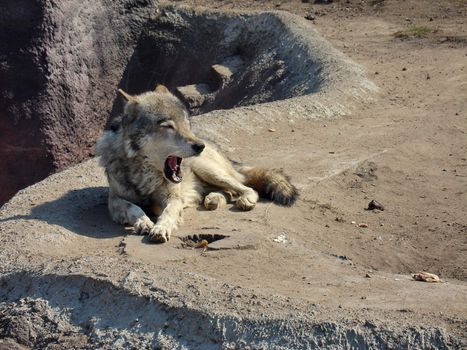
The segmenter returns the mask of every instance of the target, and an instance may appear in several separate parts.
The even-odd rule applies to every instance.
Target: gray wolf
[[[223,206],[232,201],[240,210],[250,210],[254,208],[260,196],[271,200],[279,205],[290,206],[296,201],[298,194],[297,190],[280,170],[256,168],[234,164],[225,157],[211,144],[195,136],[191,130],[188,112],[179,99],[169,92],[165,86],[159,85],[156,90],[133,96],[119,89],[119,92],[126,102],[123,115],[112,123],[110,130],[104,132],[97,144],[96,153],[100,158],[100,163],[105,169],[109,184],[108,207],[112,218],[116,223],[132,225],[136,233],[148,235],[151,241],[162,243],[167,241],[175,229],[180,225],[184,208],[202,203],[206,209],[213,210]],[[156,222],[152,221],[142,208],[147,208],[158,217]]]

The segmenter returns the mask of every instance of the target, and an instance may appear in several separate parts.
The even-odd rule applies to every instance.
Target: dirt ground
[[[200,278],[200,284],[193,290],[172,286],[179,293],[206,295],[211,279],[248,290],[259,295],[277,295],[292,305],[321,305],[330,310],[321,312],[329,315],[341,312],[359,317],[360,312],[373,311],[372,317],[440,325],[450,329],[462,339],[462,330],[466,331],[467,232],[467,1],[335,1],[328,4],[316,4],[312,1],[175,1],[179,4],[225,9],[260,10],[285,10],[304,17],[336,47],[365,68],[369,76],[381,89],[375,101],[356,108],[351,116],[330,120],[253,123],[254,132],[246,139],[241,130],[226,130],[225,134],[229,139],[228,156],[254,165],[282,167],[301,191],[300,199],[294,208],[283,208],[264,202],[248,213],[238,212],[230,207],[212,212],[196,209],[187,210],[185,223],[170,242],[164,245],[142,244],[142,237],[126,235],[126,255],[119,256],[117,246],[125,233],[116,226],[110,226],[116,231],[102,240],[85,233],[77,240],[53,247],[39,240],[36,248],[56,257],[81,256],[83,248],[89,256],[107,255],[131,264],[155,265],[162,269],[173,269]],[[177,237],[198,233],[233,235],[238,233],[255,235],[250,242],[246,237],[243,249],[201,251],[183,248]],[[90,229],[100,226],[105,211],[105,197],[98,195],[99,210],[82,211],[73,220],[88,215],[91,219]],[[435,273],[449,283],[429,284],[412,281],[411,274],[420,271]],[[272,306],[261,298],[258,304],[245,303],[234,312],[257,313]],[[373,198],[385,205],[385,211],[364,210]],[[102,174],[85,181],[105,186]],[[79,203],[79,197],[69,197],[69,203]],[[211,307],[217,310],[228,307],[217,304]],[[281,234],[286,243],[275,242]],[[46,196],[36,201],[48,202]],[[53,212],[54,206],[43,210]]]
[[[266,130],[249,141],[249,148],[258,150],[264,165],[281,165],[280,160],[268,159],[269,149],[278,149],[288,157],[294,157],[288,151],[302,154],[301,149],[309,151],[294,159],[285,170],[305,188],[296,220],[290,220],[289,231],[312,240],[315,248],[328,253],[350,257],[355,264],[375,270],[406,274],[421,270],[433,272],[445,278],[467,279],[467,137],[467,67],[467,3],[462,1],[335,1],[328,4],[316,4],[312,1],[176,1],[181,4],[226,9],[283,10],[309,17],[312,24],[337,48],[367,69],[371,78],[382,90],[378,100],[355,111],[353,116],[336,121],[303,123],[298,126],[268,126],[279,130],[273,135]],[[320,153],[328,153],[330,159],[346,154],[350,156],[364,152],[370,154],[373,160],[363,163],[359,171],[345,171],[323,181],[310,179],[313,168],[313,159]],[[378,213],[363,210],[372,198],[385,204],[386,211]],[[247,161],[259,158],[246,147],[238,150]],[[356,228],[352,223],[368,223],[369,228]],[[250,276],[260,284],[258,276]],[[271,214],[263,220],[272,221]]]

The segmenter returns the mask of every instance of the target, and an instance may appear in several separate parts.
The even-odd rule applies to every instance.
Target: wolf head
[[[199,155],[205,147],[204,143],[191,132],[188,118],[189,114],[183,104],[164,86],[160,85],[153,91],[134,96],[130,95],[122,90],[117,90],[126,102],[120,125],[126,157],[141,157],[161,171],[167,180],[176,183],[183,181],[180,168],[183,158]]]

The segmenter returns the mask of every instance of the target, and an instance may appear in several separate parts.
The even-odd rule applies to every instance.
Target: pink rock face
[[[142,28],[150,16],[156,13],[156,0],[122,0],[116,1],[74,0],[64,1],[42,0],[3,0],[0,5],[0,96],[0,204],[4,203],[20,189],[42,179],[48,175],[92,156],[95,143],[112,111],[116,90]]]

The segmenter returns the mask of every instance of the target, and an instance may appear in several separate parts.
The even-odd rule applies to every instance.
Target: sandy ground
[[[306,305],[322,306],[322,318],[344,315],[358,319],[378,319],[394,326],[401,324],[424,324],[443,327],[465,342],[467,287],[467,34],[466,1],[344,1],[323,5],[295,1],[209,1],[201,0],[176,3],[227,9],[282,9],[302,16],[309,15],[310,23],[337,48],[363,66],[381,90],[376,101],[357,107],[351,116],[333,120],[273,122],[253,122],[246,141],[241,128],[226,130],[228,156],[255,165],[284,168],[301,191],[300,201],[292,208],[282,208],[263,201],[252,212],[242,213],[228,207],[215,212],[193,209],[187,210],[185,224],[167,245],[146,244],[143,237],[126,235],[126,254],[120,255],[117,246],[126,232],[106,219],[104,179],[102,173],[90,176],[95,170],[95,163],[84,164],[74,184],[82,182],[83,188],[93,183],[96,188],[48,206],[44,205],[54,194],[32,194],[32,206],[42,204],[32,217],[38,219],[45,213],[71,203],[80,208],[80,200],[97,199],[93,208],[69,209],[71,220],[64,224],[59,217],[48,224],[64,226],[79,233],[70,241],[52,248],[45,240],[38,239],[36,249],[55,258],[86,256],[107,256],[129,265],[158,266],[150,273],[156,281],[161,271],[174,270],[200,280],[194,291],[165,283],[181,295],[197,293],[207,295],[211,281],[227,284],[261,297],[257,305],[248,301],[232,307],[235,313],[259,314],[274,307],[272,296],[283,298],[280,304],[303,310]],[[246,238],[242,249],[214,250],[203,251],[183,248],[178,238],[195,233],[213,233]],[[422,270],[437,274],[447,283],[431,284],[412,281],[411,274]],[[384,204],[385,210],[376,212],[364,210],[373,198]],[[65,191],[67,180],[55,179],[60,187],[57,192]],[[210,305],[217,311],[229,310],[227,304]],[[420,37],[413,37],[414,28],[426,27]],[[282,316],[287,315],[286,307],[278,306],[277,312]],[[84,216],[88,226],[76,229]],[[287,239],[284,244],[273,240],[281,235]],[[409,35],[399,39],[394,34],[400,31]],[[99,230],[107,232],[105,237],[99,236]]]
[[[297,215],[296,220],[290,220],[286,229],[312,242],[313,248],[327,253],[348,256],[355,263],[370,269],[405,274],[425,269],[446,278],[467,280],[467,220],[467,162],[466,158],[467,100],[467,30],[465,1],[339,1],[326,5],[295,1],[204,1],[177,1],[184,4],[226,9],[281,9],[300,15],[312,15],[311,23],[337,48],[367,69],[371,78],[382,90],[377,102],[360,107],[351,117],[327,122],[308,122],[297,125],[269,125],[248,141],[249,147],[238,148],[236,152],[244,161],[255,162],[260,159],[261,165],[282,166],[302,188],[302,200],[294,213],[284,211],[282,215]],[[369,158],[358,171],[350,170],[334,174],[316,174],[321,162],[344,163],[364,154]],[[385,204],[386,210],[377,214],[363,210],[372,198]],[[267,207],[269,211],[262,216],[265,222],[275,228],[273,208]],[[419,38],[410,35],[412,28],[422,28],[428,31]],[[368,224],[369,228],[356,228],[351,221]],[[396,38],[396,32],[409,33],[409,38]],[[240,137],[231,144],[243,144]],[[278,129],[273,135],[268,128]],[[257,150],[253,156],[251,149]]]

